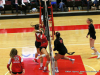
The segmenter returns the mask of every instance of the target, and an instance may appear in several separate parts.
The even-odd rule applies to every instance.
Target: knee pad
[[[47,61],[48,65],[50,62],[51,61]]]
[[[94,50],[94,47],[91,47],[92,50]]]

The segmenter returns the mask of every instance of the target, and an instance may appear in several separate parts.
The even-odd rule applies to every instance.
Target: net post
[[[51,39],[49,42],[49,47],[51,60],[51,63],[52,75],[55,75],[55,60],[53,54],[53,52],[51,44]]]
[[[50,36],[50,32],[48,19],[48,15],[47,8],[48,8],[46,4],[46,1],[48,0],[44,0],[45,6],[45,14],[44,19],[46,20],[44,20],[46,24],[47,34],[46,33],[49,44],[49,50],[51,57],[50,55],[51,59],[51,63],[52,75],[55,75],[55,69],[54,58],[52,50],[51,41]]]

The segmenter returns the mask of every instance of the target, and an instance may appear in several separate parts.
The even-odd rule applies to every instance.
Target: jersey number
[[[18,57],[14,57],[15,62],[16,61],[19,61],[19,58]]]
[[[63,43],[62,39],[61,41],[60,39],[60,43]]]

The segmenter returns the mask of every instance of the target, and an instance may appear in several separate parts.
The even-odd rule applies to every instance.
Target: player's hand
[[[23,69],[22,75],[26,74],[25,73],[25,69]]]
[[[85,37],[88,38],[88,35]]]
[[[42,30],[38,30],[41,32],[42,32]]]
[[[11,71],[8,72],[11,74]]]

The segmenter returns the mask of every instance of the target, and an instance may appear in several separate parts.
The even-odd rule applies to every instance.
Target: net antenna
[[[48,14],[47,7],[48,9],[46,2],[47,1],[49,0],[41,0],[44,1],[45,6],[44,7],[45,12],[44,13],[44,22],[46,27],[45,31],[46,33],[45,34],[47,37],[49,44],[49,50],[51,59],[51,63],[52,75],[55,75],[55,62],[54,58],[53,53],[51,42],[50,36],[50,32],[48,19]]]

